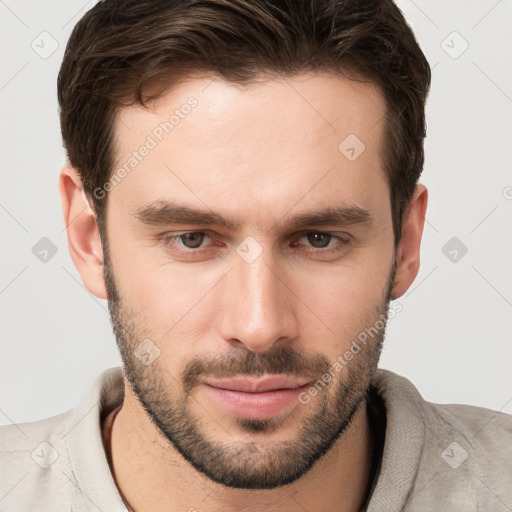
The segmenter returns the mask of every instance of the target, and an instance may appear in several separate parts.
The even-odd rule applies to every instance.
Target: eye
[[[343,249],[349,242],[348,236],[343,237],[341,236],[323,232],[309,232],[303,234],[299,240],[306,239],[311,248],[312,252],[329,252]]]
[[[311,245],[316,248],[323,248],[327,247],[332,240],[333,236],[329,234],[325,233],[307,233],[305,236]]]
[[[188,232],[184,233],[166,233],[160,237],[161,242],[163,245],[179,252],[192,252],[196,250],[205,248],[204,242],[214,238],[213,236],[209,235],[205,232]]]
[[[189,233],[185,233],[177,236],[176,238],[181,241],[184,246],[190,249],[195,249],[200,247],[203,242],[205,238],[206,234],[202,232],[191,232]]]

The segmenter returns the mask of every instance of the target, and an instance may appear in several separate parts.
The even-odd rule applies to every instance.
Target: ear
[[[59,177],[59,187],[64,220],[67,232],[69,252],[85,286],[90,292],[99,298],[106,299],[107,295],[103,272],[103,252],[99,232],[94,213],[84,199],[81,180],[77,172],[73,167],[66,165],[62,170]]]
[[[396,256],[396,271],[392,295],[393,300],[398,298],[404,294],[412,284],[418,273],[420,262],[420,246],[424,225],[428,199],[428,192],[425,186],[418,184],[404,216],[402,227],[401,237]]]

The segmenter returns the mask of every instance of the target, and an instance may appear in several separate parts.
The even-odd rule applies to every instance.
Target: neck
[[[157,430],[125,382],[125,398],[122,408],[115,418],[112,427],[110,449],[113,476],[124,501],[135,512],[154,512],[174,509],[206,512],[259,511],[275,510],[280,512],[295,511],[300,508],[313,512],[347,512],[360,510],[365,498],[371,471],[370,435],[365,401],[361,404],[347,429],[326,454],[318,460],[308,472],[292,484],[272,490],[248,490],[228,488],[214,482],[192,467]]]

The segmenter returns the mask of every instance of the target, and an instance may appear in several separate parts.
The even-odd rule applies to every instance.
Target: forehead
[[[145,108],[136,106],[120,109],[116,124],[116,165],[113,172],[124,169],[122,180],[111,192],[112,200],[121,199],[133,210],[150,201],[161,198],[182,198],[192,203],[213,208],[248,208],[247,199],[261,215],[269,205],[279,214],[278,208],[289,209],[299,201],[305,207],[324,201],[332,203],[342,201],[364,207],[370,205],[380,195],[388,195],[381,155],[385,101],[379,89],[371,83],[356,82],[335,74],[310,74],[278,79],[262,79],[249,84],[237,85],[214,76],[186,80],[174,85],[168,92]]]

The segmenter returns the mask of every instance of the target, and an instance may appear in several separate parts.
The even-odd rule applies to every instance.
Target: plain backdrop
[[[429,402],[466,403],[512,412],[511,364],[512,360],[512,150],[512,39],[512,2],[492,0],[401,0],[398,4],[411,25],[433,69],[432,87],[427,107],[428,133],[423,183],[430,189],[430,200],[422,249],[422,267],[410,291],[400,301],[404,309],[390,323],[380,366],[408,377]],[[56,95],[56,79],[67,39],[74,24],[94,3],[81,0],[1,0],[0,5],[0,100],[1,104],[0,261],[1,358],[0,423],[30,421],[54,415],[76,406],[87,388],[102,369],[121,364],[109,320],[106,301],[95,298],[84,288],[69,255],[58,192],[58,175],[65,158],[61,143]],[[57,252],[44,263],[37,255],[43,237],[49,239]]]

